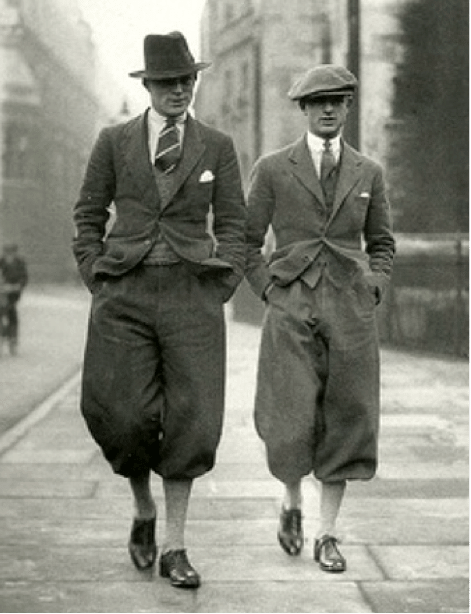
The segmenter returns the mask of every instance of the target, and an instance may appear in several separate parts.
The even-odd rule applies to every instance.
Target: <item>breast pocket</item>
[[[204,200],[208,201],[212,201],[214,181],[209,181],[205,182],[199,182],[197,190],[198,196]]]

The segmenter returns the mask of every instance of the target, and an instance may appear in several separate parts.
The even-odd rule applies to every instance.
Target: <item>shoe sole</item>
[[[171,578],[170,574],[163,570],[159,568],[159,575],[163,578],[169,579],[172,586],[177,588],[190,589],[194,589],[199,588],[201,583],[199,579],[195,579],[194,581],[190,582],[181,582],[175,581]]]
[[[319,566],[322,571],[329,573],[342,573],[346,571],[346,566],[345,566],[342,568],[338,568],[338,569],[326,566],[320,563],[319,562]]]
[[[314,553],[314,561],[318,563],[321,570],[326,572],[329,573],[342,573],[346,571],[347,567],[346,561],[344,559],[343,563],[343,567],[341,568],[336,568],[327,566],[323,563],[320,560],[320,551],[318,551],[316,546]]]

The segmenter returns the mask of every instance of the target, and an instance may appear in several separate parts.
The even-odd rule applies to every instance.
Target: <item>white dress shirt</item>
[[[321,164],[322,154],[324,150],[324,142],[326,139],[321,138],[308,131],[307,134],[307,144],[319,179],[321,175]],[[341,151],[341,146],[340,135],[338,135],[330,140],[332,151],[337,164],[339,160]]]
[[[167,118],[161,115],[152,107],[151,107],[148,114],[148,140],[149,154],[152,165],[154,162],[160,133],[166,122]],[[182,145],[184,135],[185,123],[187,112],[176,118],[176,125],[179,133],[180,145]]]

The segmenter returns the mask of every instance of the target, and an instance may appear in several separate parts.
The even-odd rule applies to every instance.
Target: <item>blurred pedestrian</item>
[[[357,85],[356,77],[340,65],[320,65],[305,73],[290,90],[289,97],[297,102],[306,119],[307,131],[295,143],[261,158],[253,168],[248,197],[248,222],[246,238],[248,244],[247,277],[255,293],[267,303],[259,359],[255,414],[256,427],[266,446],[268,463],[271,473],[284,484],[285,491],[277,538],[288,555],[299,555],[304,544],[301,479],[312,471],[320,482],[320,521],[314,548],[314,558],[325,572],[343,572],[347,564],[337,545],[336,522],[344,495],[347,480],[370,480],[376,471],[379,415],[379,357],[375,310],[381,299],[390,274],[394,249],[389,207],[381,167],[344,142],[342,131]],[[266,232],[271,225],[277,247],[267,262],[262,253]]]
[[[9,346],[9,351],[13,356],[17,353],[19,333],[19,318],[17,306],[28,280],[27,266],[24,258],[19,253],[19,246],[15,243],[8,243],[4,245],[2,255],[0,259],[0,274],[2,279],[1,288],[3,308],[2,307],[3,334],[7,339]]]
[[[8,304],[7,295],[4,289],[5,284],[3,278],[3,276],[0,271],[0,356],[4,355],[3,354],[3,348],[5,341],[9,338],[7,337],[8,331],[8,325],[7,306]]]
[[[222,426],[225,370],[225,327],[223,305],[230,297],[243,276],[245,208],[237,159],[231,138],[197,121],[188,111],[198,73],[210,64],[195,61],[181,32],[149,35],[144,40],[145,68],[129,75],[141,79],[150,96],[151,108],[130,121],[103,129],[93,150],[74,215],[76,227],[74,250],[80,272],[93,297],[83,372],[81,408],[89,428],[115,472],[129,478],[136,509],[129,542],[129,553],[138,570],[153,566],[157,552],[155,540],[156,509],[150,486],[151,470],[162,476],[166,507],[165,537],[159,564],[160,573],[178,587],[196,588],[201,580],[189,561],[184,544],[184,529],[193,479],[207,473],[213,466]],[[116,220],[105,238],[105,230],[110,202],[115,201]]]

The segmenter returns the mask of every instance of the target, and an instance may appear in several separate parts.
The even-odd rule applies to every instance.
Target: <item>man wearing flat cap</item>
[[[93,295],[83,370],[81,408],[90,431],[115,472],[129,479],[136,508],[128,546],[132,561],[139,570],[152,567],[156,559],[156,508],[150,486],[151,471],[162,477],[166,509],[165,533],[159,564],[160,575],[169,578],[173,587],[196,588],[200,583],[200,577],[188,560],[184,543],[184,531],[192,481],[212,469],[222,428],[225,372],[225,325],[223,307],[244,275],[244,230],[246,214],[238,163],[231,138],[195,120],[188,112],[198,72],[210,64],[194,61],[183,34],[176,32],[164,35],[150,34],[144,40],[145,68],[130,75],[141,80],[150,95],[151,107],[131,121],[102,129],[92,152],[74,214],[76,232],[73,247],[81,276]],[[109,206],[114,203],[116,219],[110,229]]]
[[[266,447],[269,470],[285,487],[278,531],[278,542],[289,555],[300,555],[304,542],[301,479],[312,472],[320,483],[319,529],[314,544],[314,558],[325,572],[344,572],[347,563],[337,547],[336,522],[348,480],[370,480],[376,471],[379,412],[379,356],[375,310],[381,299],[390,274],[395,246],[382,171],[379,165],[356,151],[343,140],[342,131],[357,84],[356,77],[342,66],[320,65],[303,75],[288,93],[306,116],[307,132],[294,143],[257,161],[252,172],[248,196],[247,251],[246,275],[253,290],[266,304],[259,360],[255,410],[256,428]],[[262,251],[269,226],[275,238],[275,249],[267,261]]]

